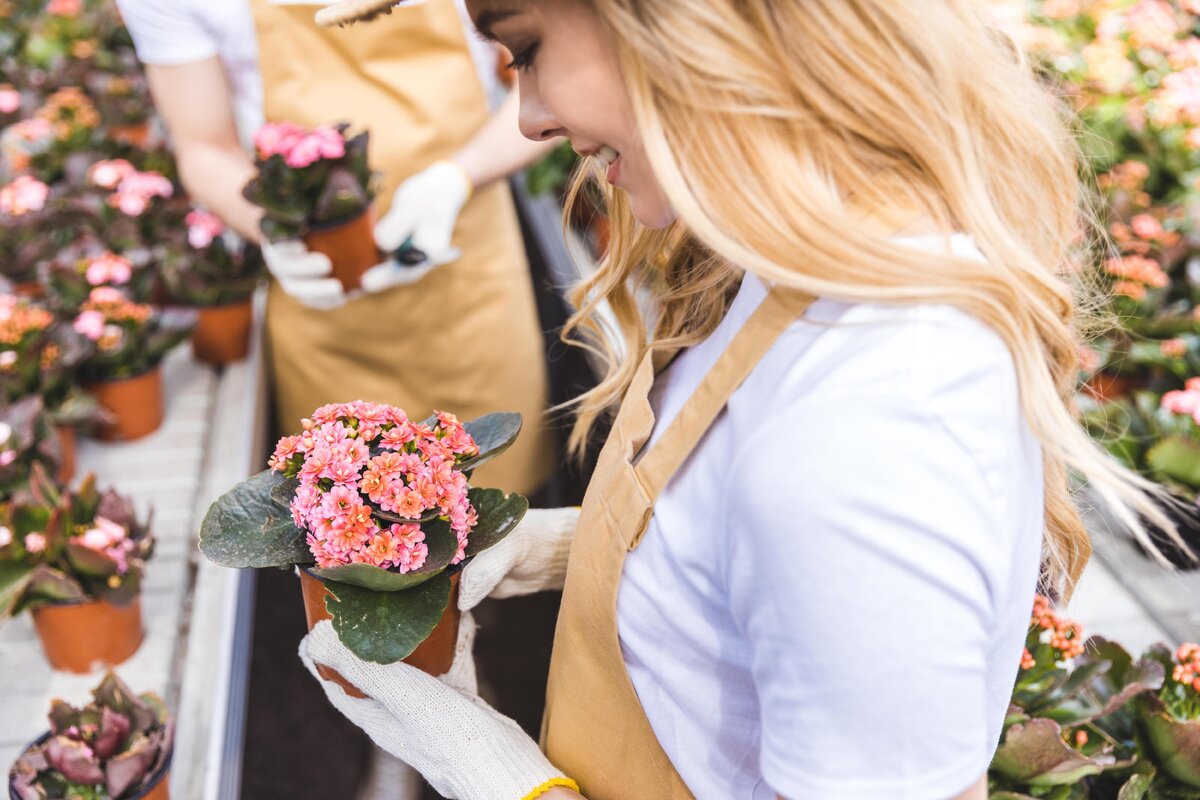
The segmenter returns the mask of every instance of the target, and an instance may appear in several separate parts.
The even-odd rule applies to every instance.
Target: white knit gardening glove
[[[505,598],[526,595],[545,590],[561,590],[564,584],[569,553],[579,519],[580,508],[531,509],[515,530],[500,542],[476,556],[463,570],[459,590],[459,607],[465,611],[472,609],[487,597]]]
[[[439,161],[421,172],[405,180],[396,191],[389,211],[375,226],[374,233],[377,245],[383,253],[394,253],[410,238],[412,246],[426,254],[428,260],[415,266],[402,266],[390,260],[371,269],[362,277],[362,287],[369,292],[378,292],[400,285],[415,283],[436,267],[455,261],[461,257],[461,251],[452,244],[453,235],[460,212],[474,190],[462,167],[450,161]]]
[[[332,276],[332,263],[326,255],[308,250],[300,239],[272,243],[264,242],[261,249],[268,269],[286,293],[304,305],[319,310],[330,310],[344,305],[348,299],[342,283]]]
[[[544,757],[536,743],[513,721],[494,710],[473,691],[452,687],[454,669],[440,680],[406,664],[379,665],[361,661],[342,645],[329,621],[319,622],[300,644],[299,654],[308,669],[317,679],[316,663],[328,665],[370,698],[350,698],[338,684],[320,680],[329,701],[351,721],[364,730],[377,745],[416,769],[444,797],[460,800],[520,800],[541,787],[566,784],[565,776]],[[475,624],[464,614],[455,662],[474,663],[468,654]]]

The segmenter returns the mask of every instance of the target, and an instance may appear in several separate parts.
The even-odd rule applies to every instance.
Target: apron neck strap
[[[635,469],[650,501],[654,502],[674,474],[691,453],[732,396],[785,329],[803,313],[815,298],[797,290],[776,286],[753,313],[674,419],[665,433],[641,459]]]

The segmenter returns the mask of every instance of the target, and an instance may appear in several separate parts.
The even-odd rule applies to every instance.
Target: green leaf
[[[478,522],[469,537],[465,555],[469,557],[484,551],[498,543],[514,530],[524,517],[529,507],[528,499],[518,494],[507,494],[497,489],[484,489],[472,488],[469,493],[469,497],[478,514]]]
[[[521,414],[513,412],[497,412],[463,424],[466,430],[472,436],[480,450],[479,454],[459,465],[463,471],[473,470],[497,457],[507,450],[516,440],[521,430],[523,422]]]
[[[450,564],[457,552],[458,547],[457,538],[444,521],[437,520],[423,526],[425,541],[429,548],[429,556],[420,569],[402,574],[366,564],[354,564],[330,568],[309,570],[315,575],[327,581],[333,581],[378,592],[392,592],[405,591],[424,583],[444,571]]]
[[[1167,710],[1160,699],[1154,695],[1143,695],[1140,699],[1141,707],[1141,728],[1149,751],[1157,765],[1174,779],[1193,789],[1200,789],[1200,720],[1182,721],[1175,719]]]
[[[1147,462],[1151,469],[1167,477],[1180,482],[1193,489],[1200,488],[1200,443],[1182,437],[1172,436],[1163,439],[1150,449],[1146,455]]]
[[[1058,786],[1076,784],[1085,777],[1098,774],[1115,765],[1115,758],[1105,753],[1090,757],[1071,748],[1062,739],[1062,728],[1050,719],[1035,718],[1024,724],[1015,725],[1006,733],[1004,742],[993,757],[991,769],[1009,781],[1034,787]]]
[[[23,596],[30,581],[35,567],[23,563],[11,561],[0,561],[0,619],[8,618],[12,615],[18,603]]]
[[[65,603],[85,601],[89,598],[79,582],[72,577],[59,570],[44,565],[36,568],[30,578],[25,600],[21,605],[26,608],[45,603]]]
[[[304,532],[294,524],[289,511],[281,507],[272,497],[272,491],[281,482],[287,480],[282,475],[267,470],[242,482],[220,498],[210,507],[202,524],[199,547],[205,556],[219,565],[234,568],[280,567],[313,562]]]
[[[1147,774],[1134,774],[1121,788],[1118,796],[1118,800],[1146,800],[1147,796],[1154,781],[1155,773],[1153,770]]]
[[[449,603],[452,585],[450,577],[443,573],[409,590],[394,592],[377,592],[331,581],[325,585],[334,596],[326,599],[326,606],[332,616],[333,625],[342,643],[361,659],[375,663],[386,664],[395,663],[409,656],[429,636],[439,623]]]
[[[72,569],[83,575],[91,577],[105,577],[118,574],[117,563],[112,558],[85,547],[77,542],[72,541],[67,544],[66,551],[68,561]]]

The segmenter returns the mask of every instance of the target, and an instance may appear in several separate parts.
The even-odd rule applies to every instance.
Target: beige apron
[[[397,405],[419,419],[434,409],[450,411],[467,420],[499,409],[523,413],[526,430],[505,457],[479,470],[477,484],[530,494],[544,482],[552,465],[552,443],[542,420],[547,400],[546,363],[526,258],[509,188],[501,181],[474,194],[458,220],[453,243],[464,253],[459,261],[440,267],[416,284],[358,298],[329,313],[305,308],[272,283],[267,310],[267,354],[274,384],[277,425],[286,430],[297,428],[300,420],[325,403],[360,399]],[[460,148],[486,120],[489,111],[454,0],[436,0],[399,8],[370,24],[330,30],[318,28],[312,20],[319,3],[272,4],[269,0],[250,0],[258,36],[266,121],[313,125],[343,121],[371,131],[371,162],[384,176],[375,211],[384,214],[400,181]]]
[[[805,311],[812,299],[808,295],[776,286],[753,313],[658,441],[635,463],[635,459],[651,435],[655,419],[648,398],[655,371],[651,357],[643,359],[617,417],[585,497],[578,531],[571,551],[561,611],[555,637],[543,729],[543,744],[550,761],[578,782],[584,795],[592,800],[617,800],[621,798],[683,798],[692,796],[661,747],[640,704],[622,658],[616,620],[618,590],[627,553],[637,547],[648,526],[657,497],[702,438],[729,399],[784,330]]]

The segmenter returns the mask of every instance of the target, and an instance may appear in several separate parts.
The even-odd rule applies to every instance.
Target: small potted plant
[[[51,188],[32,176],[22,175],[0,188],[0,268],[12,291],[26,295],[39,295],[41,290],[38,283],[37,264],[39,260],[52,254],[54,246],[42,229],[53,215],[49,207]]]
[[[368,132],[350,136],[349,125],[323,126],[310,130],[288,123],[270,123],[260,128],[255,138],[257,175],[245,186],[244,197],[264,210],[260,228],[271,242],[302,238],[310,250],[327,255],[333,263],[333,274],[348,291],[359,288],[362,274],[382,260],[374,242],[371,208],[377,188],[377,177],[368,164]]]
[[[29,609],[49,662],[56,669],[80,673],[89,672],[98,665],[117,665],[136,653],[143,635],[139,593],[145,562],[153,550],[153,541],[146,524],[138,520],[131,501],[111,491],[97,491],[94,476],[87,476],[75,492],[58,488],[42,469],[35,467],[27,491],[0,507],[0,620]]]
[[[99,427],[100,437],[109,440],[132,440],[148,435],[158,429],[164,417],[161,362],[170,350],[187,339],[191,331],[190,327],[172,327],[164,324],[151,306],[132,302],[119,290],[110,286],[93,288],[73,322],[74,329],[95,344],[94,354],[84,363],[81,371],[85,384],[113,419]]]
[[[80,709],[55,699],[48,714],[50,729],[27,747],[11,768],[9,779],[10,796],[15,800],[168,800],[169,768],[173,753],[174,722],[164,702],[154,693],[135,695],[119,677],[110,671],[92,692],[92,702]]]
[[[40,397],[60,439],[60,459],[59,480],[66,483],[74,476],[75,430],[104,422],[104,416],[94,398],[81,388],[76,381],[79,367],[89,354],[87,340],[53,315],[49,310],[26,298],[0,294],[0,399],[8,405],[34,394]]]
[[[1200,645],[1185,642],[1173,654],[1165,645],[1155,645],[1146,656],[1163,666],[1166,678],[1160,691],[1139,697],[1139,729],[1146,754],[1155,766],[1145,771],[1146,795],[1130,794],[1132,800],[1157,797],[1200,797]]]
[[[440,413],[423,422],[412,422],[400,408],[357,402],[323,407],[304,423],[303,433],[280,440],[267,470],[240,484],[212,505],[201,527],[200,550],[211,560],[225,567],[300,567],[309,627],[330,617],[340,639],[361,658],[378,663],[406,662],[437,676],[447,671],[453,659],[458,623],[456,593],[459,567],[465,560],[497,543],[517,526],[529,506],[522,496],[468,486],[469,473],[509,448],[520,431],[521,415],[501,412],[461,425],[452,415]],[[323,666],[322,674],[357,694],[357,690]]]
[[[53,419],[46,411],[43,398],[37,395],[28,395],[16,401],[4,404],[0,409],[0,503],[9,500],[27,488],[33,471],[39,468],[55,475],[64,469],[63,440],[58,434]]]
[[[96,71],[86,78],[86,85],[100,113],[106,137],[114,142],[134,148],[145,148],[150,142],[151,131],[149,110],[152,106],[146,79],[138,69],[122,74]]]
[[[260,249],[238,239],[214,214],[194,208],[186,217],[186,243],[180,241],[163,260],[162,271],[169,293],[173,300],[198,309],[198,322],[192,336],[193,351],[199,361],[213,365],[223,365],[244,359],[249,351],[252,326],[252,296],[263,274],[263,261]]]

